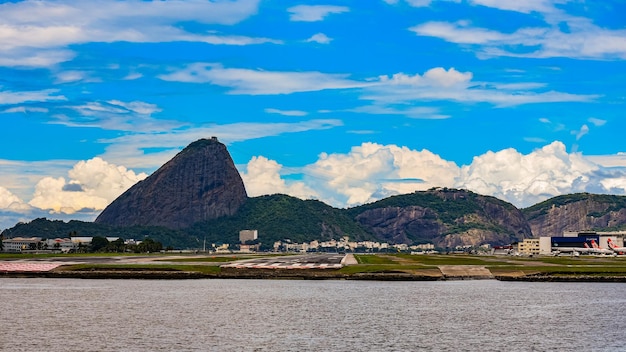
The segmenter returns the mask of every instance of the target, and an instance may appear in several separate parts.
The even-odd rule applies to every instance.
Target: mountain
[[[511,204],[493,197],[479,195],[470,191],[444,188],[436,188],[405,195],[394,196],[369,204],[349,209],[348,213],[364,228],[375,235],[378,239],[392,243],[408,243],[431,242],[440,247],[453,247],[459,245],[478,245],[486,243],[501,245],[532,237],[532,233],[521,211]]]
[[[225,146],[214,137],[210,139],[201,139],[190,144],[146,179],[137,183],[117,198],[96,218],[95,223],[117,226],[161,226],[173,229],[187,228],[197,222],[210,220],[224,216],[234,215],[248,198],[243,182]]]
[[[5,238],[34,236],[47,238],[67,237],[70,232],[77,236],[108,236],[141,239],[147,236],[175,248],[199,248],[205,239],[208,243],[238,243],[238,231],[244,229],[257,229],[263,246],[271,246],[274,241],[288,239],[296,242],[335,239],[348,235],[352,240],[374,240],[395,243],[416,243],[431,242],[440,247],[453,247],[457,245],[506,244],[526,238],[544,236],[561,236],[563,231],[606,230],[626,230],[626,196],[583,194],[559,196],[522,210],[496,198],[477,194],[468,191],[443,188],[390,197],[376,202],[348,209],[337,209],[315,200],[304,200],[280,194],[249,198],[234,215],[198,222],[186,228],[178,230],[152,226],[137,226],[125,227],[77,221],[64,222],[56,220],[36,219],[28,223],[21,223],[1,233]]]
[[[626,229],[626,196],[606,195],[583,193],[558,196],[522,210],[535,237],[546,236],[561,236],[564,231],[601,230],[605,231],[622,230]]]
[[[136,184],[113,201],[98,217],[94,223],[49,221],[45,219],[37,219],[28,224],[20,223],[2,233],[5,237],[34,236],[47,238],[65,237],[70,233],[79,236],[114,236],[139,239],[148,236],[168,246],[179,248],[199,247],[202,241],[232,243],[237,243],[239,230],[257,228],[262,245],[269,246],[275,241],[288,239],[296,242],[336,239],[347,236],[354,240],[373,240],[392,243],[433,243],[439,247],[486,244],[500,245],[538,236],[561,236],[564,231],[605,230],[626,229],[626,197],[583,193],[556,197],[522,210],[497,198],[481,195],[465,190],[440,188],[389,197],[373,203],[347,209],[337,209],[316,200],[302,200],[281,194],[248,198],[241,178],[225,146],[214,138],[193,142],[146,179]]]

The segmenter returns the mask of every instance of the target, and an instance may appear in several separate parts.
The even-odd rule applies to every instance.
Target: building
[[[245,243],[249,241],[253,241],[258,239],[258,230],[241,230],[239,233],[239,239],[240,243]]]
[[[18,253],[24,250],[35,250],[40,249],[42,239],[43,238],[37,237],[24,238],[20,237],[14,237],[16,238],[6,239],[2,240],[4,248],[3,252],[7,252]]]
[[[540,254],[540,239],[525,239],[522,241],[517,243],[517,253],[531,256]]]
[[[56,251],[60,251],[64,253],[70,252],[70,251],[74,250],[77,246],[77,244],[73,242],[70,238],[57,238],[53,239],[49,239],[45,240],[46,246],[47,244],[47,249]]]

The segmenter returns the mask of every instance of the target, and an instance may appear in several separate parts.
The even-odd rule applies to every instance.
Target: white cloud
[[[266,158],[261,156],[251,158],[247,165],[246,172],[241,173],[248,195],[252,197],[269,194],[281,193],[286,194],[303,199],[308,199],[317,198],[316,193],[302,182],[298,181],[292,181],[288,182],[280,177],[282,166],[275,161]]]
[[[514,1],[488,0],[470,0],[471,4],[495,8],[502,10],[514,11],[528,14],[532,12],[548,13],[556,10],[553,5],[554,0],[536,0]],[[560,3],[565,1],[556,1]]]
[[[304,168],[305,180],[311,187],[320,193],[320,199],[336,206],[351,206],[373,201],[391,195],[427,189],[445,183],[451,184],[458,175],[459,169],[453,162],[446,161],[427,150],[415,151],[407,148],[390,145],[385,146],[374,143],[364,143],[359,146],[353,147],[348,154],[322,154],[316,162]]]
[[[528,206],[558,195],[585,191],[598,185],[594,175],[601,168],[578,153],[567,154],[564,144],[558,141],[536,150],[526,156],[513,149],[507,149],[497,152],[491,152],[475,157],[471,165],[462,167],[462,176],[455,186],[466,188],[481,194],[491,195],[510,202],[518,206]]]
[[[607,122],[606,120],[595,118],[592,117],[587,120],[592,124],[597,127],[602,126]]]
[[[69,182],[63,177],[46,177],[39,181],[35,188],[35,193],[29,203],[33,207],[50,210],[57,213],[71,214],[86,209],[102,210],[114,199],[137,182],[145,178],[146,174],[138,174],[121,166],[117,166],[109,163],[97,157],[89,160],[79,162],[68,172]]]
[[[23,106],[17,106],[4,110],[5,111],[0,111],[0,113],[47,113],[49,110],[46,108],[35,107]]]
[[[315,42],[321,44],[327,44],[331,42],[332,40],[332,38],[330,38],[323,33],[317,33],[305,41],[310,42]]]
[[[422,77],[418,74],[413,75],[413,76],[402,73],[398,73],[391,76],[379,76],[381,83],[389,83],[393,85],[420,86],[430,86],[451,87],[457,85],[465,85],[471,80],[473,76],[471,72],[460,72],[453,68],[446,70],[442,67],[438,67],[427,70]]]
[[[172,120],[156,119],[150,115],[162,111],[157,105],[139,101],[125,102],[117,100],[111,100],[106,102],[88,102],[81,105],[73,105],[57,106],[51,116],[50,124],[58,124],[73,127],[93,127],[108,130],[128,131],[144,133],[157,132],[165,132],[185,126],[187,123]]]
[[[90,72],[71,70],[73,71],[64,71],[57,73],[56,78],[56,83],[68,83],[82,81],[90,81],[92,82],[97,80],[90,78]]]
[[[0,187],[0,210],[21,211],[27,210],[31,208],[18,197],[12,193],[7,189],[3,187]]]
[[[497,8],[516,10],[520,12],[535,11],[544,11],[548,25],[544,27],[534,27],[520,28],[511,33],[504,33],[493,29],[472,27],[468,21],[450,22],[428,22],[414,26],[408,29],[419,35],[440,38],[448,42],[472,46],[476,48],[479,57],[505,56],[539,58],[564,57],[583,59],[626,59],[626,30],[612,30],[599,27],[592,23],[589,19],[565,15],[559,11],[551,11],[547,8],[542,8],[543,2],[529,3],[523,2],[514,2],[499,1],[498,4],[510,4]],[[569,29],[564,32],[559,26],[566,23]]]
[[[349,12],[349,8],[344,6],[320,5],[297,5],[286,10],[290,13],[290,21],[303,21],[310,22],[321,21],[330,14],[338,14],[346,12]]]
[[[480,28],[468,28],[457,23],[439,22],[429,22],[409,28],[408,29],[421,36],[427,36],[440,38],[450,42],[461,44],[485,44],[495,42],[505,41],[509,36],[496,31]]]
[[[464,103],[487,102],[502,107],[536,103],[565,102],[584,102],[596,99],[596,95],[579,95],[553,91],[545,91],[537,92],[529,89],[545,87],[543,84],[535,82],[523,84],[503,84],[486,82],[472,81],[473,76],[472,72],[460,72],[453,68],[447,69],[437,67],[427,71],[422,75],[410,75],[399,73],[389,76],[381,76],[370,86],[364,88],[365,94],[360,98],[374,101],[379,104],[407,104],[419,101],[427,101],[446,100]]]
[[[470,103],[479,102],[488,102],[500,107],[511,106],[534,103],[561,102],[584,102],[593,100],[598,97],[594,95],[579,95],[553,91],[536,92],[528,89],[543,88],[545,84],[534,82],[515,84],[508,84],[472,82],[473,74],[469,72],[461,72],[452,67],[448,69],[437,67],[427,70],[423,75],[399,73],[359,81],[349,79],[347,74],[332,74],[313,71],[305,72],[267,71],[236,68],[227,68],[215,63],[195,63],[171,73],[158,76],[161,80],[194,83],[207,83],[230,88],[229,94],[270,95],[317,91],[329,89],[361,89],[364,93],[360,99],[377,101],[379,105],[383,105],[421,101],[447,100]]]
[[[282,110],[270,108],[268,108],[264,110],[266,113],[283,115],[286,116],[306,116],[308,113],[304,111],[298,110]]]
[[[450,118],[450,115],[441,114],[438,108],[417,106],[387,106],[374,104],[366,106],[359,107],[349,110],[350,111],[358,113],[363,113],[381,115],[399,115],[415,119],[445,119]]]
[[[26,66],[45,67],[69,60],[74,56],[73,52],[61,48],[74,44],[93,42],[114,42],[118,41],[135,42],[193,41],[214,44],[243,45],[278,42],[270,39],[211,33],[194,33],[186,31],[177,24],[184,22],[195,22],[207,24],[233,25],[255,14],[258,9],[259,0],[217,1],[139,1],[107,2],[104,6],[102,2],[60,0],[62,1],[36,1],[6,2],[0,5],[0,66]]]
[[[28,102],[41,102],[52,101],[67,100],[65,96],[59,95],[55,95],[59,90],[49,89],[48,90],[36,91],[26,91],[18,92],[4,91],[0,91],[0,105],[17,104]]]
[[[230,88],[229,94],[269,95],[274,94],[289,94],[299,92],[306,92],[330,89],[346,89],[367,86],[371,83],[348,80],[346,74],[330,74],[313,71],[305,72],[292,72],[268,71],[233,68],[224,68],[220,64],[202,63],[195,63],[169,74],[159,76],[161,80],[194,83],[209,83]]]
[[[389,196],[437,187],[465,188],[480,194],[493,196],[511,203],[519,207],[526,207],[559,195],[582,192],[626,195],[626,155],[584,157],[581,153],[567,153],[562,142],[554,142],[525,155],[511,148],[476,156],[471,164],[460,167],[427,150],[418,151],[403,147],[365,143],[355,147],[347,154],[321,154],[316,162],[302,168],[304,187],[315,190],[318,199],[337,207],[354,206],[378,200]],[[263,172],[255,172],[263,175],[260,184],[255,183],[250,173],[245,180],[247,189],[253,194],[274,194],[286,189],[279,180],[281,167],[276,162],[260,157],[251,160],[264,166]],[[297,197],[307,193],[300,192]]]
[[[32,67],[36,68],[41,67],[50,67],[62,62],[68,61],[74,58],[75,54],[71,50],[55,49],[42,49],[28,47],[30,48],[5,48],[0,54],[0,66],[7,67]]]
[[[589,129],[588,125],[585,124],[581,126],[582,127],[578,130],[572,131],[571,133],[576,136],[576,139],[577,141],[581,139],[584,135],[588,134],[590,129]]]
[[[107,102],[108,104],[120,106],[128,110],[139,114],[146,115],[150,115],[157,112],[163,111],[157,105],[149,103],[138,101],[128,102],[124,102],[117,100],[111,100]]]
[[[210,125],[184,129],[179,129],[154,133],[137,133],[123,135],[115,138],[101,140],[102,143],[108,144],[102,157],[111,162],[123,165],[131,165],[135,169],[155,169],[167,161],[191,141],[212,136],[217,136],[221,142],[226,144],[253,139],[290,133],[294,133],[315,130],[324,130],[344,125],[340,120],[326,119],[315,119],[305,121],[274,123],[238,123],[218,125]],[[160,148],[160,152],[147,154],[143,151],[152,148]]]
[[[433,0],[406,0],[406,1],[410,6],[415,7],[427,7],[431,5],[432,1]]]

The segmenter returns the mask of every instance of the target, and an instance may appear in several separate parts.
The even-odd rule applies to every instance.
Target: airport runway
[[[314,254],[309,254],[269,257],[242,260],[227,264],[221,265],[222,268],[255,269],[338,269],[342,267],[344,262],[345,254],[331,253],[316,253]]]

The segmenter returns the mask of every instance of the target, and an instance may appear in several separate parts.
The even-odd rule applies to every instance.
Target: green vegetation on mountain
[[[338,239],[344,236],[348,236],[354,240],[374,239],[375,238],[352,220],[344,210],[334,208],[316,200],[304,200],[280,194],[249,198],[236,215],[228,217],[224,217],[210,221],[197,223],[187,230],[188,234],[201,239],[206,238],[207,242],[237,243],[239,231],[245,229],[258,229],[260,241],[265,245],[271,246],[275,241],[284,240],[289,240],[300,243],[313,240],[323,240]]]
[[[137,226],[123,227],[89,222],[36,219],[28,223],[19,223],[1,234],[4,238],[21,237],[37,237],[48,238],[84,236],[116,237],[139,240],[150,238],[162,243],[166,247],[181,248],[200,248],[206,243],[224,243],[237,244],[239,231],[245,229],[256,229],[259,233],[259,241],[263,248],[270,248],[275,241],[284,240],[300,243],[315,240],[323,241],[348,236],[352,241],[369,240],[394,243],[422,243],[429,242],[443,248],[463,244],[479,245],[483,243],[506,244],[541,234],[561,234],[564,229],[612,231],[626,229],[626,196],[598,195],[583,193],[556,197],[520,211],[511,204],[490,196],[484,196],[465,190],[440,188],[389,197],[376,202],[348,209],[338,209],[316,200],[304,200],[280,194],[249,198],[234,215],[196,223],[187,228],[176,230],[155,226]]]
[[[73,220],[66,222],[59,220],[50,220],[43,218],[39,218],[27,223],[18,223],[13,227],[2,232],[3,238],[24,237],[40,237],[44,239],[76,237],[119,237],[125,239],[129,239],[142,240],[146,238],[150,238],[161,243],[165,246],[170,246],[176,248],[187,248],[191,246],[197,247],[197,241],[181,231],[168,229],[163,227],[146,226],[119,227],[89,222],[77,221]]]

